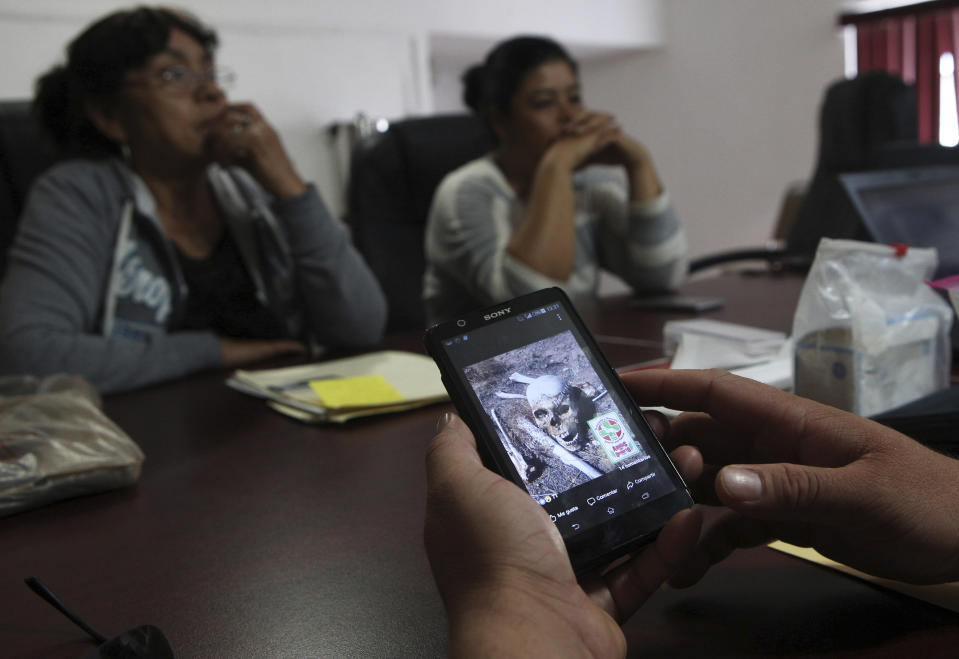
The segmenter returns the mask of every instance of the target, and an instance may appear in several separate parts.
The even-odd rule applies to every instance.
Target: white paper
[[[710,355],[711,349],[720,352],[733,362],[742,358],[741,354],[731,350],[726,346],[715,346],[723,341],[697,335],[685,335],[681,338],[680,346],[670,367],[673,369],[727,368],[733,374],[767,384],[782,390],[791,391],[793,387],[794,367],[792,340],[788,339],[772,354],[739,368],[730,368],[718,365],[708,365],[711,359],[717,361],[721,360],[721,355]],[[646,407],[642,409],[659,411],[669,417],[677,416],[681,411],[663,407]],[[677,366],[677,361],[681,356],[683,360]],[[682,355],[684,344],[686,355]]]
[[[748,355],[760,357],[768,355],[778,349],[787,338],[783,332],[764,329],[751,326],[708,319],[692,319],[667,321],[663,328],[664,355],[670,356],[674,354],[682,335],[693,334],[724,340],[739,347],[740,351]]]
[[[783,343],[767,347],[763,351],[745,343],[731,341],[713,336],[695,333],[682,333],[676,351],[673,357],[671,369],[697,369],[720,368],[729,369],[766,362],[774,358],[780,353]]]

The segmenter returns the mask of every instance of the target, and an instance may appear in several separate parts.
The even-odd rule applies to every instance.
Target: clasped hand
[[[214,160],[224,166],[239,166],[245,169],[265,188],[277,198],[289,198],[301,194],[305,189],[305,183],[299,176],[282,143],[278,134],[254,105],[249,103],[236,103],[229,105],[211,127],[207,139],[207,149]]]
[[[567,151],[576,169],[595,164],[621,165],[631,171],[648,165],[650,157],[645,147],[625,133],[615,117],[609,113],[585,111],[568,123],[554,142],[554,148]]]

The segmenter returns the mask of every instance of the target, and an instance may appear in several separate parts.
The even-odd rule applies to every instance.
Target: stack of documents
[[[761,382],[786,391],[792,391],[794,377],[792,341],[784,333],[720,321],[697,319],[680,321],[668,321],[664,327],[664,352],[671,357],[670,369],[725,369],[736,375]],[[678,415],[679,411],[661,407],[651,408],[670,416]]]
[[[785,390],[791,390],[793,383],[793,358],[791,342],[784,333],[719,321],[698,320],[670,321],[664,327],[664,338],[667,354],[672,354],[671,369],[686,369],[723,368],[741,376],[760,381]]]
[[[691,339],[702,339],[705,345],[720,348],[722,356],[718,358],[725,362],[737,361],[736,366],[768,360],[770,356],[775,355],[787,339],[786,333],[722,321],[706,319],[670,320],[663,325],[664,354],[672,357],[683,343],[688,346]]]
[[[405,410],[447,400],[448,396],[438,369],[432,359],[423,355],[399,351],[382,351],[355,357],[307,365],[257,371],[237,370],[226,384],[239,391],[266,399],[272,408],[296,419],[308,422],[344,422],[353,418]]]

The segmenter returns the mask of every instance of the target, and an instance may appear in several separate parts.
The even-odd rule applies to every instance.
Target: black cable
[[[25,579],[25,582],[29,588],[39,596],[45,600],[83,630],[99,644],[106,642],[107,638],[95,630],[65,605],[61,601],[57,596],[36,577],[31,576]]]

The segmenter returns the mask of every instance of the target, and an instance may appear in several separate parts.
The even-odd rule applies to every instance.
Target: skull
[[[566,444],[574,442],[577,438],[577,417],[571,403],[571,387],[567,382],[558,377],[550,375],[545,375],[535,379],[527,385],[526,394],[536,425],[553,438]]]

